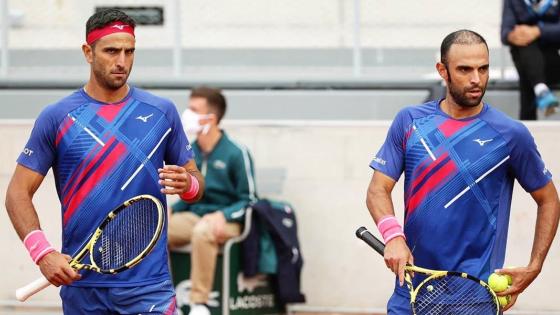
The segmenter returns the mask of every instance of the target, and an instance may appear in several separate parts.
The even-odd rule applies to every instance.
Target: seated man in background
[[[519,76],[520,95],[521,103],[520,120],[537,120],[537,109],[542,110],[546,116],[554,113],[559,101],[551,91],[548,84],[560,82],[560,58],[559,54],[560,42],[560,6],[557,0],[504,0],[501,30],[501,40],[505,45],[509,45],[512,57]]]
[[[252,159],[247,149],[231,140],[224,131],[220,129],[219,124],[226,111],[226,100],[219,90],[202,86],[191,91],[188,109],[184,113],[182,118],[185,129],[191,141],[196,163],[207,181],[204,197],[197,203],[190,204],[180,200],[171,207],[172,214],[169,221],[168,238],[170,249],[192,243],[190,279],[193,285],[190,294],[191,310],[189,314],[204,315],[210,314],[207,304],[213,283],[219,246],[229,239],[240,235],[242,230],[241,223],[244,217],[246,207],[256,199]],[[196,134],[196,141],[191,137]]]

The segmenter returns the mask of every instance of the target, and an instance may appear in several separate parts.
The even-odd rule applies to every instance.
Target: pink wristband
[[[191,181],[191,186],[190,184],[189,190],[180,195],[180,198],[185,201],[190,201],[194,199],[197,195],[199,191],[199,183],[196,177],[189,173],[189,174]]]
[[[34,230],[27,234],[23,241],[23,242],[31,257],[33,261],[38,265],[39,260],[49,253],[55,250],[48,241],[43,231],[41,230]]]
[[[377,226],[383,238],[385,243],[386,243],[393,239],[393,238],[401,236],[406,239],[402,228],[395,216],[390,215],[382,217]]]

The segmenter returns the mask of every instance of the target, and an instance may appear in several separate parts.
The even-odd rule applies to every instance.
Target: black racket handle
[[[356,235],[357,237],[365,242],[382,256],[384,256],[384,250],[385,246],[383,242],[382,242],[373,235],[364,227],[361,227],[356,230]]]

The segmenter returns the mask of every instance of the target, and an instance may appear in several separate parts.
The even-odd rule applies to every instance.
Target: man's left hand
[[[159,177],[159,184],[163,186],[161,192],[165,194],[177,194],[179,195],[187,191],[190,186],[190,177],[188,173],[184,167],[175,165],[166,165],[162,168],[158,169]]]
[[[497,275],[498,274],[511,276],[512,280],[512,285],[506,290],[495,294],[498,296],[510,296],[510,301],[507,305],[502,308],[502,311],[505,311],[511,308],[515,303],[519,295],[533,282],[540,272],[540,270],[529,266],[525,267],[505,268],[496,270]]]

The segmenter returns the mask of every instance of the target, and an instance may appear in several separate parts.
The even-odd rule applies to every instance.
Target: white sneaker
[[[189,315],[210,315],[210,312],[207,306],[203,304],[194,304],[190,306],[190,310]]]

